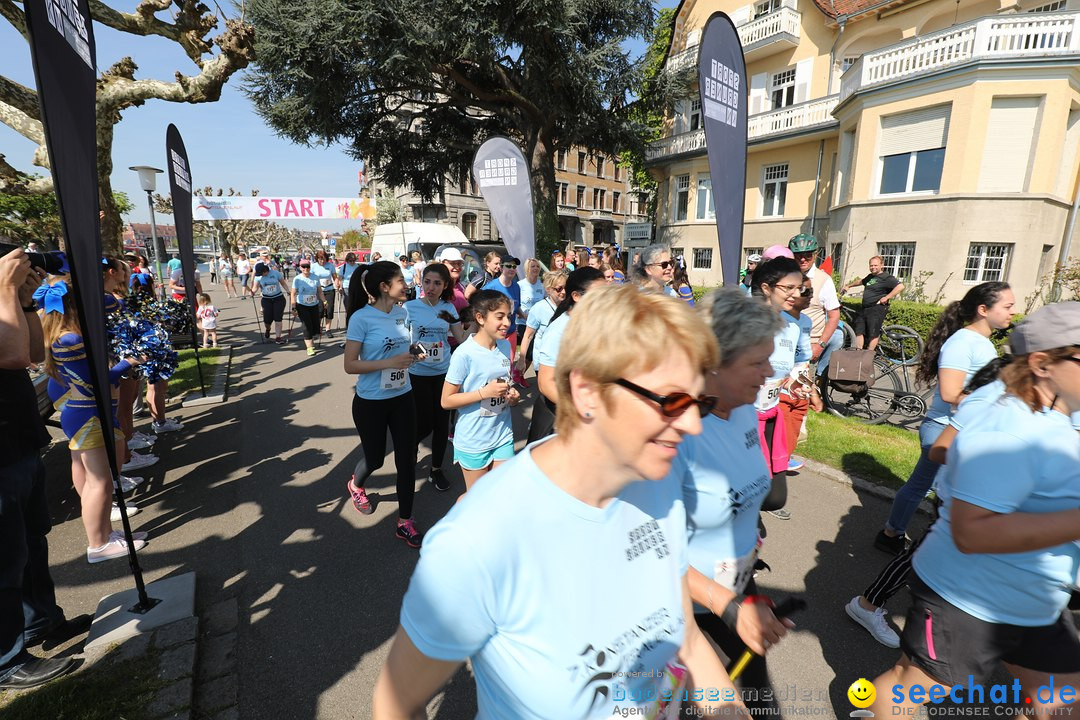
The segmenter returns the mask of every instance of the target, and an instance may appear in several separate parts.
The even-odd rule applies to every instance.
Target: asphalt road
[[[197,606],[202,609],[235,595],[240,609],[239,677],[241,718],[255,720],[306,718],[369,718],[372,686],[395,631],[401,599],[418,554],[393,536],[396,510],[392,457],[368,483],[376,503],[376,513],[363,517],[351,507],[344,489],[360,451],[350,415],[353,380],[342,371],[339,339],[324,339],[318,356],[307,358],[295,326],[290,346],[258,345],[253,301],[227,300],[221,288],[210,288],[221,312],[219,342],[235,344],[230,399],[223,404],[176,411],[187,427],[158,441],[161,463],[141,473],[148,481],[133,497],[143,510],[133,521],[134,528],[149,531],[152,543],[139,555],[148,581],[193,570],[197,572]],[[806,472],[790,479],[790,522],[766,516],[768,535],[762,556],[773,570],[759,577],[759,587],[777,599],[796,593],[808,600],[809,610],[794,618],[799,628],[770,653],[770,667],[785,715],[846,716],[852,709],[846,699],[846,688],[859,677],[872,678],[892,664],[899,653],[880,646],[847,618],[842,606],[868,583],[887,560],[870,542],[889,511],[886,502],[824,477]],[[100,596],[133,586],[123,560],[90,566],[84,560],[85,540],[68,469],[69,456],[61,442],[47,453],[54,518],[52,561],[60,601],[70,615],[92,611]],[[431,717],[454,720],[475,714],[475,690],[464,668],[431,706]],[[453,504],[455,493],[438,493],[419,479],[415,515],[422,530],[430,527]],[[907,593],[894,600],[892,611],[903,614]],[[430,454],[425,446],[419,454],[424,478]],[[525,438],[526,418],[519,413],[517,437]],[[451,474],[456,489],[464,488],[456,467]]]

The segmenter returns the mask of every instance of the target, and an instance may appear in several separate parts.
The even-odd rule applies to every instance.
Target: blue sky
[[[126,168],[137,164],[165,168],[164,134],[169,123],[175,124],[182,134],[191,162],[193,186],[232,187],[246,195],[254,188],[264,195],[355,196],[359,165],[339,147],[304,147],[278,137],[267,127],[238,88],[238,76],[233,77],[217,103],[196,105],[154,101],[126,111],[114,134],[112,183],[115,190],[126,192],[137,207],[128,219],[137,222],[149,221],[144,192],[140,189],[135,174]],[[161,38],[132,36],[95,23],[98,69],[102,71],[124,56],[131,56],[139,66],[136,77],[171,81],[176,71],[194,75],[198,70],[177,45]],[[31,88],[35,86],[28,44],[6,21],[0,20],[0,73]],[[0,125],[0,152],[10,164],[26,172],[45,172],[30,163],[35,145],[4,125]],[[306,229],[344,230],[349,221],[292,221],[288,224]],[[129,13],[138,2],[114,0],[109,5]],[[639,40],[627,46],[632,53],[639,56],[645,48]],[[167,191],[167,179],[159,175],[158,192]],[[675,6],[675,0],[661,0],[656,7]],[[159,218],[159,222],[170,222],[170,218]]]

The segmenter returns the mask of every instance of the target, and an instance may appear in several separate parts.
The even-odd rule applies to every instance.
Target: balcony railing
[[[1024,14],[986,17],[865,54],[845,72],[841,81],[840,102],[862,90],[931,74],[965,63],[991,60],[1040,58],[1080,54],[1080,12],[1047,14]]]
[[[771,136],[826,126],[836,122],[831,113],[840,100],[838,94],[764,113],[753,115],[748,118],[748,141],[767,139]],[[704,130],[700,129],[670,136],[652,144],[646,151],[646,162],[663,160],[682,155],[702,153],[706,150]]]
[[[788,40],[788,44],[797,44],[801,30],[801,13],[788,7],[783,7],[778,10],[737,27],[741,43],[748,60],[762,56],[761,49],[770,45],[775,41]],[[690,67],[696,67],[700,47],[696,45],[679,53],[669,56],[665,66],[669,72],[675,72]]]

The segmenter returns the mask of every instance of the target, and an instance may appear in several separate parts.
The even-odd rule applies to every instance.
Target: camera
[[[417,342],[410,346],[409,351],[412,355],[417,357],[427,354],[427,350],[421,343]]]
[[[39,268],[52,275],[67,273],[69,270],[65,253],[61,252],[47,252],[43,253],[31,252],[24,252],[33,266]],[[0,243],[0,258],[21,247],[17,245],[6,243]]]

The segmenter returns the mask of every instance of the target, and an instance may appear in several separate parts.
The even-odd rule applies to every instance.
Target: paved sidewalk
[[[320,354],[308,359],[295,325],[288,347],[258,344],[253,301],[228,300],[216,289],[221,342],[235,344],[229,402],[176,411],[186,429],[162,437],[155,448],[163,460],[143,474],[148,480],[133,496],[141,511],[132,527],[150,532],[151,543],[139,554],[148,581],[195,570],[200,627],[193,717],[270,720],[290,718],[369,718],[371,690],[397,624],[400,602],[418,555],[393,536],[396,511],[392,456],[368,484],[377,508],[371,516],[357,514],[344,490],[360,451],[351,419],[352,378],[343,373],[339,340],[323,340]],[[774,569],[759,580],[763,589],[778,598],[794,592],[808,599],[810,610],[795,619],[800,628],[769,657],[776,688],[796,693],[792,713],[847,716],[846,687],[858,677],[873,677],[898,658],[898,652],[881,647],[847,618],[842,605],[868,583],[887,559],[870,544],[889,509],[885,501],[866,491],[808,471],[790,479],[792,520],[786,523],[766,516],[769,533],[763,556]],[[124,561],[87,565],[77,498],[70,486],[67,451],[59,444],[47,456],[55,523],[51,556],[61,602],[69,614],[92,611],[100,596],[132,586]],[[425,481],[430,451],[421,447],[415,516],[424,531],[450,508],[458,493],[436,493]],[[432,704],[433,717],[450,720],[475,714],[474,685],[464,669]],[[525,419],[517,415],[517,437],[525,438]],[[450,475],[458,492],[464,487],[456,469]],[[901,596],[893,609],[902,613],[907,601]]]

